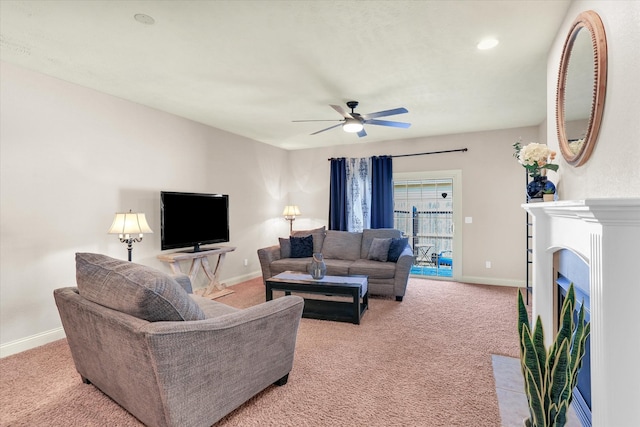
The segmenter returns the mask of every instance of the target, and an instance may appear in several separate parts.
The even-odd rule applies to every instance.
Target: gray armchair
[[[76,368],[85,383],[93,384],[145,424],[151,426],[210,426],[271,384],[284,385],[292,368],[297,332],[303,306],[302,298],[292,296],[280,298],[242,310],[194,295],[190,295],[170,276],[151,268],[95,254],[76,254],[78,287],[55,289],[54,295]],[[190,289],[190,284],[183,276],[179,282]]]

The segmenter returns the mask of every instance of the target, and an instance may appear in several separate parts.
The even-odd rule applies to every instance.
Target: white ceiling
[[[78,1],[0,1],[0,52],[2,60],[272,145],[292,149],[393,140],[445,134],[538,125],[546,118],[547,55],[571,0],[495,1],[470,0],[460,1],[259,1]],[[341,119],[328,104],[344,105],[349,99],[361,102],[356,112],[366,113],[406,106],[410,113],[385,118],[413,123],[409,130],[367,125],[364,139],[336,128],[313,136],[309,135],[334,123],[293,123],[302,119]],[[488,35],[498,38],[501,44],[489,51],[479,51],[475,45]],[[153,25],[142,24],[133,17],[140,12],[156,19]]]

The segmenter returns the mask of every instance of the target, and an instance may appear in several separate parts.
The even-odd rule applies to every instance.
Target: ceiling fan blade
[[[309,135],[315,135],[322,132],[332,129],[337,127],[342,126],[342,123],[340,123],[335,125],[315,132]]]
[[[365,130],[364,131],[364,127],[362,130],[357,133],[357,134],[359,137],[363,137],[367,136],[367,134]]]
[[[369,124],[375,125],[386,126],[401,128],[408,128],[412,125],[409,123],[392,121],[380,120],[372,119],[374,120],[365,120],[364,123]]]
[[[330,106],[345,118],[353,118],[353,116],[349,113],[344,110],[341,106],[335,105],[330,105]]]
[[[388,110],[365,114],[361,115],[366,119],[371,119],[375,118],[380,117],[395,115],[399,114],[408,113],[407,109],[403,107],[399,108]]]
[[[318,120],[292,120],[292,122],[326,122],[330,121],[333,122],[338,121],[342,121],[344,120],[334,119],[330,119],[322,120],[324,119],[320,119]]]

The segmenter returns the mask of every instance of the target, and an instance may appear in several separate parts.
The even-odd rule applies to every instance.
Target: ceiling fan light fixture
[[[346,119],[343,128],[344,131],[350,133],[355,133],[360,132],[363,128],[363,124],[359,121],[355,119]]]

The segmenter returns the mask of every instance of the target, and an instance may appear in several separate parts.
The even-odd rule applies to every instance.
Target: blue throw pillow
[[[313,257],[313,235],[302,237],[296,237],[292,236],[290,237],[291,249],[291,258],[298,258]]]
[[[397,262],[401,254],[408,244],[408,238],[392,238],[391,241],[388,254],[387,261],[392,262]]]

